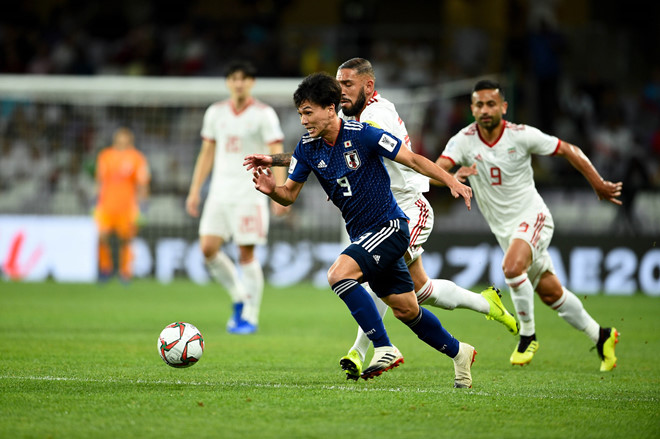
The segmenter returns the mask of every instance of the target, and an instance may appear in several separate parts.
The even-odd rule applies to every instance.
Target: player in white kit
[[[233,312],[227,324],[227,331],[236,334],[250,334],[257,330],[260,307],[264,284],[262,267],[255,256],[255,246],[266,244],[269,221],[269,202],[275,214],[283,213],[286,208],[269,200],[266,196],[254,190],[251,178],[241,167],[244,155],[254,153],[282,153],[283,132],[274,109],[252,97],[251,92],[255,82],[256,71],[249,62],[235,61],[228,66],[226,74],[226,85],[230,93],[230,98],[210,105],[206,111],[201,132],[202,144],[196,163],[186,203],[187,213],[198,218],[202,187],[212,170],[209,192],[204,206],[199,225],[200,244],[208,271],[213,278],[226,288],[232,300]],[[231,239],[238,245],[241,276],[233,262],[221,249],[223,244]],[[282,169],[275,175],[281,185],[286,179],[286,172]]]
[[[548,250],[554,229],[552,216],[535,187],[531,162],[531,154],[562,156],[588,180],[599,198],[620,205],[621,184],[603,180],[589,160],[578,147],[546,134],[530,126],[513,124],[502,119],[507,107],[502,88],[495,81],[483,80],[475,85],[471,99],[471,109],[476,121],[451,138],[436,163],[446,170],[462,164],[460,175],[468,177],[480,209],[505,254],[502,267],[520,323],[520,340],[510,359],[513,365],[524,365],[530,362],[539,346],[535,333],[533,300],[535,290],[544,303],[553,309],[572,326],[586,334],[595,344],[601,360],[600,371],[610,371],[616,366],[615,345],[619,339],[616,328],[603,328],[589,315],[575,294],[563,287],[556,276]]]
[[[429,305],[445,309],[466,308],[485,314],[487,318],[499,321],[505,325],[510,332],[517,334],[517,323],[504,307],[496,291],[490,288],[479,294],[474,293],[444,279],[430,279],[422,264],[423,245],[427,240],[433,228],[434,213],[430,204],[422,194],[429,191],[429,179],[407,167],[390,160],[383,160],[390,177],[392,191],[398,204],[410,219],[410,244],[404,257],[413,281],[418,301],[421,305]],[[357,120],[385,130],[399,137],[408,149],[412,149],[410,139],[404,123],[391,102],[380,95],[375,88],[375,75],[371,62],[362,58],[353,58],[340,65],[337,72],[337,78],[342,86],[341,110],[338,115],[346,120]],[[359,375],[366,352],[369,346],[369,339],[359,327],[355,343],[349,350],[348,354],[340,359],[340,364],[345,371],[349,380]],[[369,288],[365,287],[371,294],[382,316],[386,313],[387,307]]]
[[[398,205],[410,219],[410,243],[405,257],[419,303],[450,310],[456,308],[466,308],[485,314],[486,318],[498,321],[505,325],[509,331],[515,335],[518,331],[515,319],[504,307],[496,290],[491,288],[477,294],[463,288],[448,280],[440,279],[430,279],[423,267],[421,256],[423,252],[422,246],[427,240],[432,230],[434,217],[432,207],[423,195],[429,188],[429,179],[407,167],[390,160],[383,160],[391,180],[391,188]],[[371,62],[362,58],[353,58],[340,65],[337,72],[337,78],[342,87],[341,109],[338,115],[345,120],[355,120],[366,123],[389,132],[401,139],[405,147],[411,150],[411,142],[404,123],[398,114],[394,105],[375,90],[375,75]],[[340,359],[340,365],[345,372],[348,379],[358,379],[370,341],[359,327],[358,333],[353,346],[349,349],[348,354]],[[255,165],[289,166],[290,153],[269,158],[262,157],[268,161],[255,163]],[[365,288],[370,293],[381,315],[384,315],[388,307],[365,284]]]

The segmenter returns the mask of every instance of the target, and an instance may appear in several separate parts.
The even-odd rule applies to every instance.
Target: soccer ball
[[[160,356],[167,365],[177,368],[183,368],[192,366],[200,360],[203,354],[204,348],[204,341],[201,333],[193,324],[182,322],[175,322],[166,326],[159,335],[157,347]]]

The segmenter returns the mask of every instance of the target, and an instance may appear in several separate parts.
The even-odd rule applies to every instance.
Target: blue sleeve
[[[378,154],[392,160],[396,157],[402,144],[402,141],[392,134],[379,128],[374,127],[365,123],[365,128],[362,132],[363,140],[363,144],[368,146]]]
[[[301,140],[296,147],[292,156],[290,165],[288,171],[288,178],[296,182],[301,183],[306,182],[309,175],[311,171],[311,169],[306,162],[305,157],[303,146]]]

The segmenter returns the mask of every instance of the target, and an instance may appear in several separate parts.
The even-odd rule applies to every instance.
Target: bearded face
[[[487,131],[491,131],[498,127],[501,123],[502,119],[501,113],[495,112],[491,114],[480,115],[477,120],[477,124]]]
[[[490,132],[498,128],[501,124],[504,114],[506,114],[507,104],[502,97],[497,89],[486,89],[477,91],[472,94],[471,110],[477,124],[483,129]]]
[[[343,94],[340,105],[344,115],[349,116],[357,116],[362,110],[365,106],[366,102],[366,96],[364,88],[360,88],[356,96],[352,99],[348,94]]]

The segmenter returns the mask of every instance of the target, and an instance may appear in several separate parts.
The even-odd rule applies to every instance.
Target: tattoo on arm
[[[277,154],[273,154],[271,155],[272,159],[272,166],[288,167],[290,165],[291,161],[292,153],[279,153]]]

